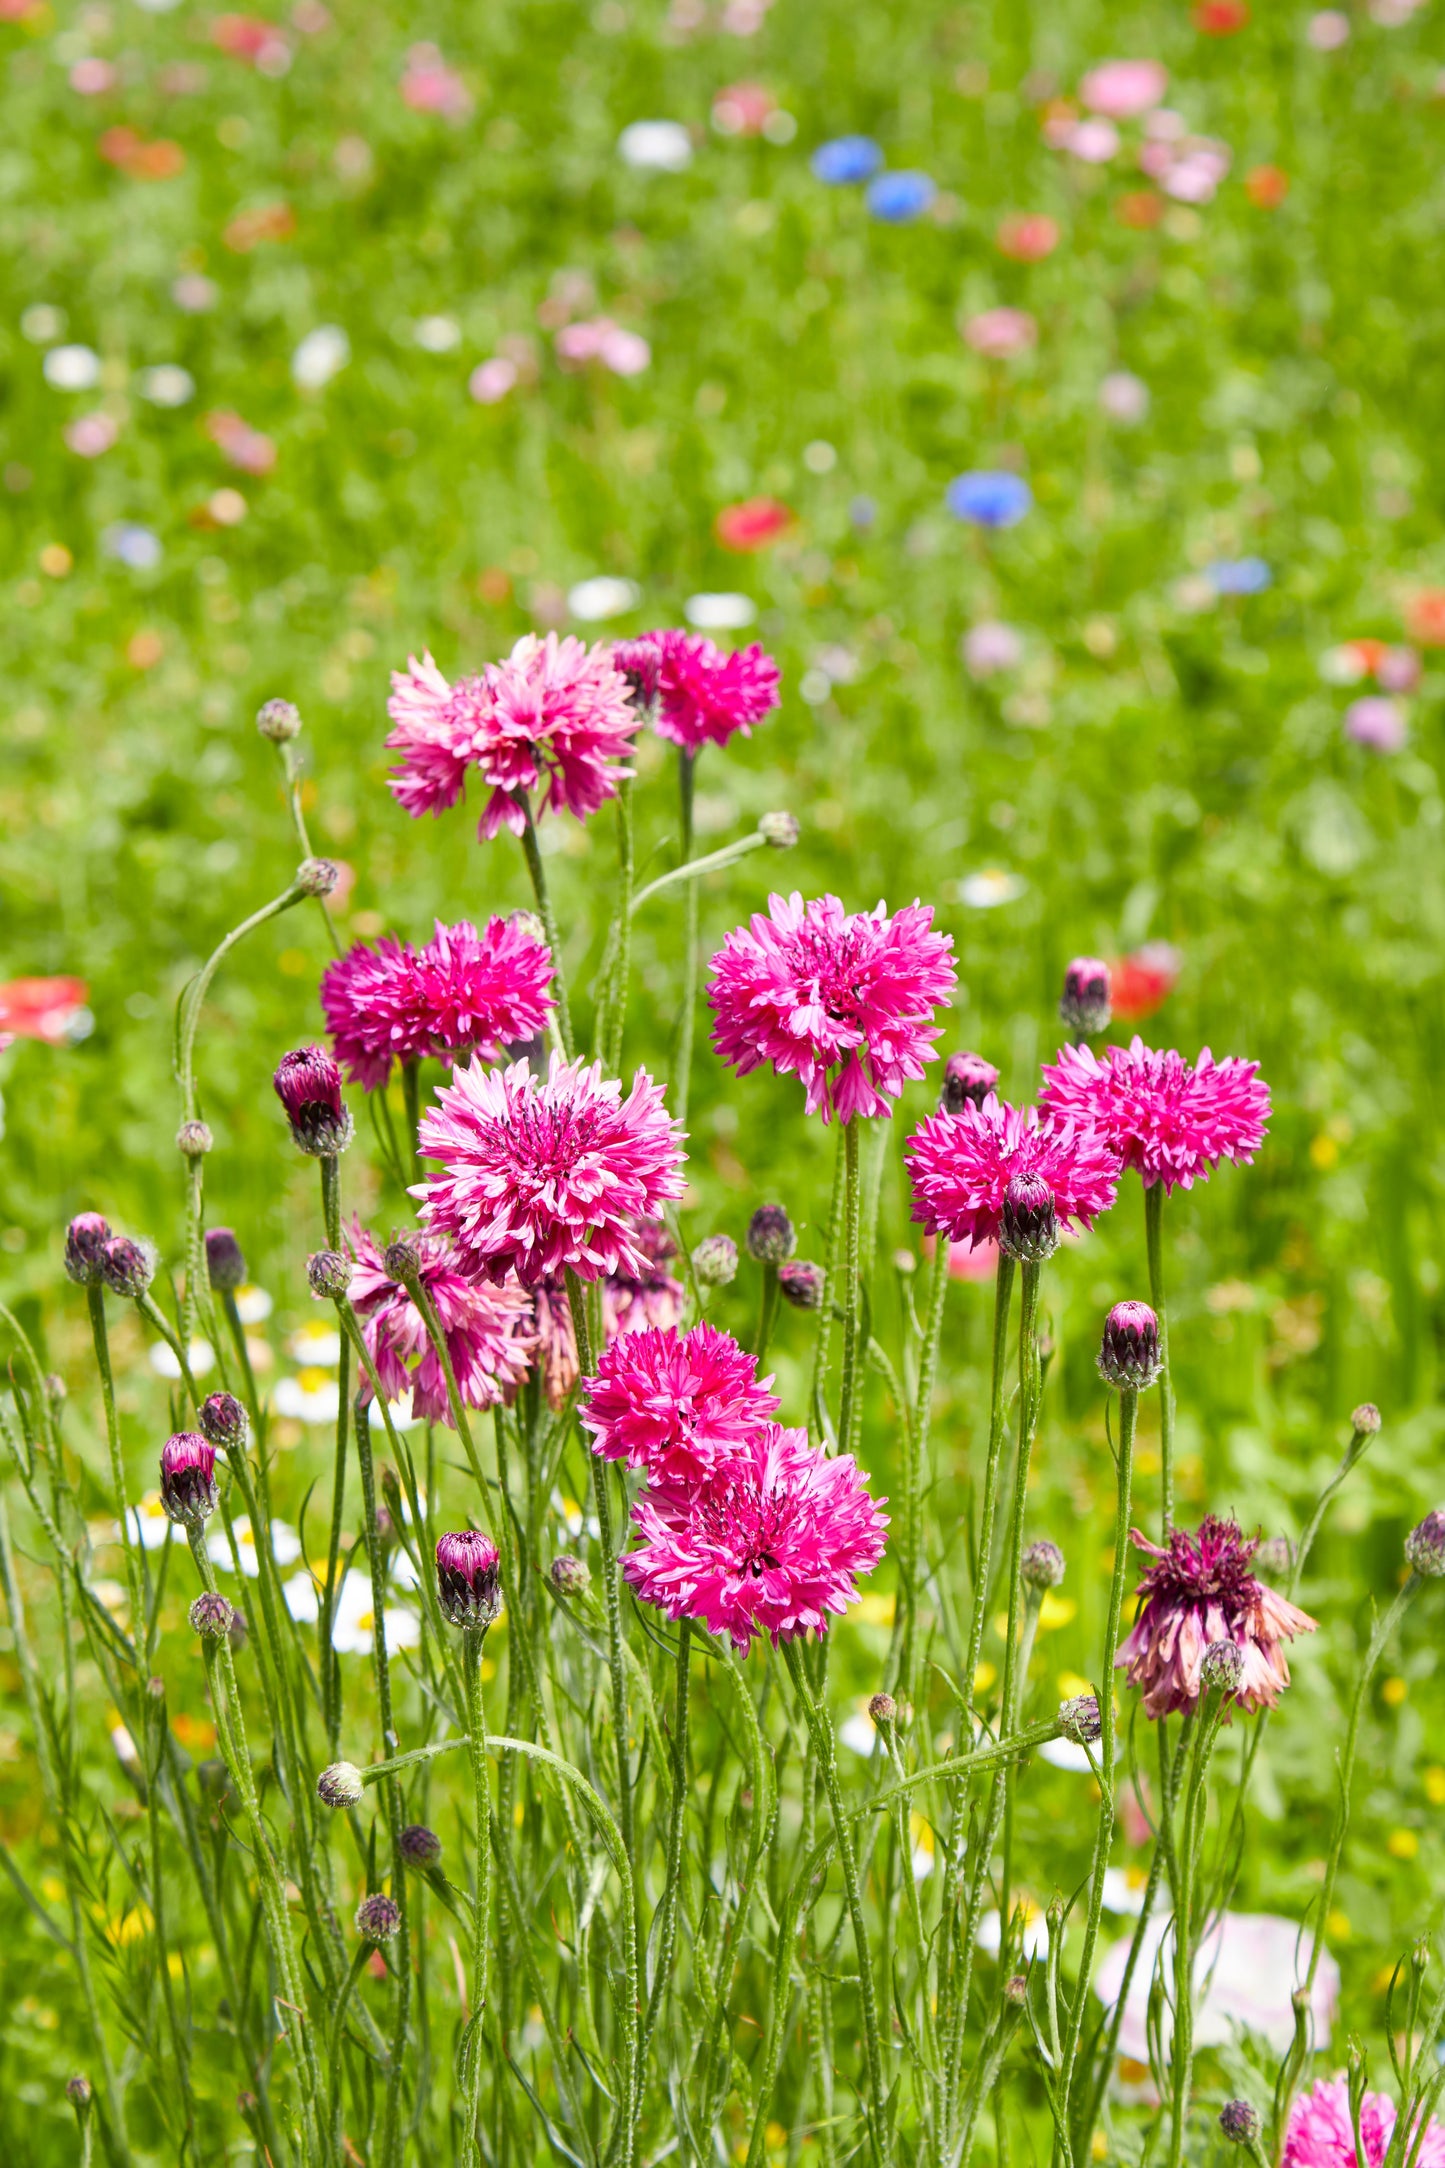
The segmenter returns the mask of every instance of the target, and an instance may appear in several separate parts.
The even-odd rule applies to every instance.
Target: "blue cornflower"
[[[863,135],[848,135],[824,143],[814,153],[811,160],[811,169],[816,178],[830,185],[849,185],[870,179],[883,165],[883,153],[875,141]]]
[[[972,470],[956,477],[949,485],[946,494],[947,508],[958,518],[989,529],[1002,529],[1018,523],[1032,509],[1033,499],[1028,483],[1012,472],[996,470]]]
[[[909,223],[925,214],[937,195],[936,185],[930,177],[920,172],[905,170],[881,174],[868,188],[866,199],[868,211],[876,218],[888,223],[900,224]]]
[[[1261,593],[1273,584],[1273,571],[1266,561],[1256,556],[1247,556],[1241,559],[1216,561],[1205,568],[1204,576],[1220,595],[1247,595]]]

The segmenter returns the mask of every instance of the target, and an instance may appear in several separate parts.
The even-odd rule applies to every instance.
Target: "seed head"
[[[590,1571],[584,1561],[571,1554],[559,1554],[552,1560],[549,1573],[553,1588],[560,1594],[569,1596],[581,1593],[590,1584]]]
[[[758,831],[770,847],[777,849],[789,849],[797,844],[799,837],[799,824],[792,812],[778,811],[764,814],[758,822]]]
[[[177,1131],[176,1142],[178,1150],[186,1159],[200,1158],[212,1150],[214,1141],[212,1134],[206,1123],[198,1119],[185,1121]]]
[[[1101,1735],[1101,1721],[1098,1700],[1092,1693],[1073,1697],[1063,1702],[1058,1710],[1058,1719],[1062,1736],[1076,1744],[1085,1745],[1097,1742]]]
[[[1108,1026],[1111,1015],[1111,990],[1109,966],[1097,958],[1076,958],[1066,969],[1060,1005],[1060,1015],[1066,1028],[1076,1037],[1088,1037],[1103,1032]]]
[[[317,1794],[323,1803],[336,1810],[354,1807],[361,1801],[365,1788],[360,1770],[354,1765],[343,1761],[329,1766],[320,1773],[317,1782]]]
[[[880,1692],[872,1696],[868,1705],[868,1713],[875,1726],[893,1725],[898,1721],[898,1706],[894,1697],[885,1692]]]
[[[1226,2102],[1219,2114],[1219,2127],[1225,2138],[1238,2145],[1249,2145],[1258,2139],[1260,2128],[1260,2118],[1254,2106],[1246,2100],[1237,2098]]]
[[[105,1245],[110,1240],[110,1229],[104,1217],[97,1213],[83,1213],[72,1219],[68,1226],[65,1245],[64,1264],[67,1275],[77,1284],[87,1286],[99,1284],[103,1275],[103,1261]]]
[[[136,1300],[147,1291],[155,1275],[157,1264],[157,1254],[151,1245],[125,1237],[112,1237],[104,1246],[101,1271],[105,1285],[115,1294]]]
[[[351,1283],[353,1267],[350,1260],[343,1253],[332,1251],[322,1251],[309,1256],[307,1268],[308,1278],[312,1293],[318,1298],[341,1299],[347,1292]]]
[[[1407,1561],[1414,1572],[1423,1577],[1434,1578],[1445,1576],[1445,1508],[1438,1508],[1431,1511],[1406,1537],[1404,1549]]]
[[[1158,1320],[1154,1311],[1145,1303],[1127,1300],[1115,1304],[1106,1317],[1098,1363],[1099,1372],[1110,1384],[1138,1391],[1153,1385],[1160,1372]]]
[[[279,745],[295,738],[303,730],[302,717],[294,704],[284,699],[278,698],[267,701],[258,712],[255,725],[262,736]]]
[[[444,1534],[436,1542],[436,1564],[439,1602],[444,1616],[454,1625],[465,1628],[488,1628],[500,1613],[499,1556],[496,1545],[482,1532],[468,1530]]]
[[[1065,1559],[1062,1550],[1049,1539],[1039,1539],[1026,1546],[1021,1557],[1021,1576],[1026,1587],[1041,1592],[1056,1587],[1062,1582],[1065,1572]]]
[[[197,1596],[190,1607],[189,1616],[191,1627],[202,1639],[217,1640],[228,1634],[234,1616],[233,1607],[223,1595],[213,1591],[205,1591]]]
[[[941,1103],[944,1112],[958,1113],[966,1103],[981,1107],[985,1098],[997,1088],[1000,1072],[996,1067],[974,1052],[960,1051],[948,1057],[945,1067]]]
[[[340,882],[340,869],[335,862],[322,858],[312,857],[301,861],[295,876],[295,884],[305,894],[312,897],[325,898],[334,892]]]
[[[415,1824],[404,1827],[397,1842],[402,1859],[410,1866],[424,1868],[433,1864],[439,1859],[442,1847],[439,1837],[427,1825]]]
[[[234,1232],[224,1226],[206,1231],[205,1246],[208,1275],[212,1289],[219,1293],[234,1292],[246,1283],[246,1266],[244,1257]]]
[[[197,1413],[200,1430],[211,1444],[220,1449],[244,1447],[249,1427],[247,1411],[241,1402],[228,1392],[218,1391],[208,1396]]]
[[[213,1513],[218,1502],[218,1490],[214,1475],[215,1447],[199,1433],[182,1433],[171,1435],[163,1448],[160,1463],[160,1491],[164,1510],[172,1521],[189,1526],[199,1526]]]
[[[1058,1247],[1059,1233],[1053,1195],[1046,1180],[1039,1174],[1021,1173],[1009,1177],[1003,1200],[999,1237],[1001,1249],[1022,1262],[1039,1263],[1050,1257]]]
[[[726,1285],[734,1279],[738,1265],[737,1245],[732,1238],[724,1234],[714,1234],[703,1239],[692,1251],[692,1265],[694,1274],[699,1284],[706,1287]]]
[[[401,1923],[400,1907],[393,1898],[383,1892],[374,1892],[363,1897],[356,1908],[355,1923],[358,1932],[365,1940],[379,1945],[391,1941],[399,1931]]]
[[[1366,1402],[1353,1409],[1351,1418],[1352,1426],[1357,1435],[1372,1436],[1377,1435],[1383,1425],[1380,1411],[1375,1404]]]
[[[796,1249],[796,1233],[790,1217],[781,1205],[771,1204],[759,1207],[750,1219],[745,1238],[745,1244],[750,1256],[758,1262],[779,1265],[792,1257]]]
[[[778,1279],[780,1294],[795,1308],[806,1311],[816,1311],[822,1307],[826,1283],[826,1274],[822,1266],[806,1260],[793,1260],[778,1267]]]
[[[1206,1646],[1200,1661],[1200,1680],[1203,1691],[1217,1690],[1227,1696],[1236,1693],[1242,1681],[1245,1663],[1244,1650],[1233,1640],[1221,1640]]]

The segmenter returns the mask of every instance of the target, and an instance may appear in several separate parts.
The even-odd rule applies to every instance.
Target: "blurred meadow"
[[[479,804],[413,823],[385,790],[388,673],[428,648],[454,678],[547,626],[607,638],[689,620],[762,640],[784,669],[782,710],[699,771],[699,838],[716,846],[784,807],[802,827],[790,857],[759,852],[703,887],[704,955],[775,887],[932,905],[957,946],[961,986],[944,1045],[978,1047],[1022,1100],[1058,1044],[1057,989],[1070,956],[1138,957],[1162,973],[1150,1042],[1257,1058],[1276,1100],[1265,1151],[1172,1207],[1173,1338],[1184,1504],[1292,1535],[1338,1455],[1355,1401],[1378,1401],[1387,1428],[1326,1525],[1305,1593],[1328,1627],[1298,1653],[1288,1716],[1269,1735],[1238,1903],[1302,1918],[1323,1872],[1339,1704],[1408,1525],[1440,1498],[1445,1029],[1445,486],[1441,473],[1445,42],[1437,7],[1386,0],[1323,15],[1281,0],[844,5],[838,0],[433,0],[304,0],[262,23],[183,0],[0,0],[7,124],[0,150],[0,431],[5,545],[0,643],[0,980],[73,974],[87,990],[59,1044],[22,1034],[0,1059],[0,1291],[71,1386],[66,1437],[107,1511],[83,1303],[59,1267],[66,1219],[90,1207],[177,1257],[182,1214],[170,1041],[176,996],[226,930],[286,885],[297,856],[275,756],[253,725],[269,697],[300,705],[312,842],[344,868],[331,908],[343,942],[529,902],[516,844],[476,842]],[[277,1414],[277,1509],[293,1523],[328,1463],[327,1356],[302,1266],[320,1239],[311,1167],[290,1155],[269,1075],[282,1051],[318,1033],[326,932],[313,905],[260,929],[217,979],[199,1045],[210,1219],[236,1227],[261,1295],[252,1329]],[[1437,1620],[1422,1606],[1372,1692],[1352,1836],[1330,1926],[1346,2030],[1381,2039],[1389,1969],[1445,1901],[1445,1696]],[[1044,1617],[1043,1669],[1068,1692],[1097,1642],[1112,1479],[1093,1359],[1101,1310],[1144,1287],[1143,1214],[1132,1178],[1117,1210],[1049,1275],[1051,1362],[1032,1513],[1082,1563]],[[816,1252],[833,1179],[832,1134],[798,1125],[796,1084],[721,1070],[700,1019],[689,1110],[692,1240],[781,1198]],[[75,2158],[63,2082],[77,2054],[72,1976],[16,1888],[0,1883],[0,2152],[17,2168]],[[960,1282],[943,1350],[932,1518],[945,1551],[986,1419],[989,1288]],[[578,1008],[601,951],[613,828],[605,818],[543,829]],[[43,1889],[48,1846],[8,1627],[0,1639],[0,1836]],[[898,1149],[937,1091],[911,1086],[883,1144],[874,1314],[896,1319],[919,1258]],[[639,917],[626,1057],[665,1075],[678,995],[664,898]],[[1120,54],[1163,63],[1175,138],[1128,117],[1080,139],[1082,76]],[[1026,1790],[1021,1843],[1071,1886],[1088,1855],[1077,1774],[1056,1770]],[[151,1486],[169,1395],[130,1321],[114,1328],[137,1494]],[[672,769],[649,735],[639,741],[639,878],[668,865],[677,830]],[[980,528],[949,510],[949,483],[972,470],[1022,476],[1032,504],[1015,526]],[[820,178],[818,147],[857,134],[932,192]],[[868,1604],[839,1630],[839,1693],[867,1698],[888,1637]],[[382,1227],[404,1214],[361,1117],[347,1200]],[[92,1705],[96,1799],[133,1814],[100,1691]],[[785,1406],[804,1395],[803,1318],[784,1317],[774,1352]],[[757,1298],[745,1271],[712,1313],[743,1334]],[[199,1661],[175,1708],[206,1751]],[[1142,1512],[1157,1497],[1154,1409],[1145,1414]],[[893,1488],[881,1387],[868,1462]],[[122,2000],[129,1939],[105,1929]]]

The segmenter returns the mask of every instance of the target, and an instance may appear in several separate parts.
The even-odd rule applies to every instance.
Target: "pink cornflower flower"
[[[1052,1119],[1033,1108],[1018,1110],[989,1093],[980,1106],[966,1101],[956,1113],[943,1111],[923,1121],[906,1148],[913,1195],[912,1218],[931,1234],[976,1248],[998,1240],[1004,1227],[1010,1189],[1045,1187],[1057,1221],[1086,1230],[1114,1203],[1119,1173],[1119,1155],[1086,1122]]]
[[[704,1321],[686,1334],[651,1329],[620,1336],[601,1358],[596,1376],[585,1383],[582,1424],[592,1435],[595,1454],[647,1471],[650,1479],[688,1483],[703,1479],[776,1414],[779,1404],[767,1381],[758,1382],[756,1361],[732,1337]]]
[[[601,1064],[566,1063],[554,1053],[546,1082],[538,1082],[524,1061],[490,1072],[476,1059],[442,1090],[420,1124],[420,1151],[441,1164],[441,1174],[416,1186],[424,1222],[457,1244],[459,1270],[500,1284],[512,1271],[529,1288],[570,1268],[584,1281],[619,1273],[646,1276],[634,1223],[683,1193],[681,1131],[667,1113],[660,1088],[640,1069],[625,1101],[620,1081],[603,1079]]]
[[[640,1218],[634,1225],[634,1244],[641,1271],[609,1275],[602,1283],[602,1312],[607,1346],[620,1336],[650,1330],[669,1332],[679,1326],[685,1305],[685,1288],[667,1269],[677,1256],[677,1247],[661,1221]],[[560,1279],[540,1282],[532,1292],[538,1349],[537,1359],[548,1404],[555,1410],[561,1407],[577,1382],[579,1365],[565,1282]]]
[[[475,1048],[489,1061],[498,1061],[504,1046],[530,1040],[543,1030],[554,1003],[548,989],[554,973],[550,952],[524,925],[495,916],[480,933],[466,920],[449,929],[437,920],[433,940],[418,951],[387,936],[372,950],[360,943],[326,969],[321,980],[321,1001],[337,1058],[351,1080],[373,1090],[387,1082],[393,1060],[415,1061],[429,1055],[449,1063],[458,1053]]]
[[[755,1634],[766,1632],[774,1642],[826,1629],[829,1614],[841,1615],[858,1596],[855,1578],[875,1568],[885,1548],[887,1519],[865,1487],[866,1479],[850,1455],[829,1456],[809,1446],[805,1432],[770,1423],[749,1434],[701,1485],[664,1479],[650,1484],[631,1511],[644,1543],[623,1559],[624,1576],[642,1597],[673,1619],[693,1618],[746,1653]]]
[[[1143,1600],[1132,1629],[1116,1660],[1131,1684],[1144,1687],[1144,1713],[1152,1719],[1196,1707],[1201,1692],[1200,1665],[1206,1649],[1216,1643],[1233,1643],[1243,1655],[1243,1671],[1232,1701],[1246,1711],[1273,1706],[1290,1678],[1283,1641],[1314,1630],[1317,1622],[1250,1572],[1256,1541],[1244,1538],[1235,1521],[1207,1516],[1194,1537],[1179,1528],[1170,1533],[1167,1549],[1154,1545],[1137,1530],[1131,1531],[1134,1545],[1154,1559],[1135,1593]]]
[[[886,1114],[907,1081],[921,1079],[941,1028],[932,1021],[935,1010],[948,1002],[956,980],[951,938],[933,930],[932,910],[915,902],[890,918],[881,902],[873,912],[847,915],[840,900],[830,894],[805,904],[797,892],[769,897],[769,916],[754,914],[749,928],[734,929],[713,958],[708,999],[717,1016],[712,1035],[716,1051],[742,1076],[766,1061],[780,1074],[797,1074],[805,1086],[807,1110],[847,1122],[856,1115]]]
[[[480,1410],[511,1400],[530,1366],[534,1344],[528,1299],[514,1280],[494,1287],[462,1276],[451,1243],[435,1237],[409,1236],[406,1241],[417,1257],[419,1278],[442,1331],[463,1405]],[[411,1391],[413,1415],[425,1421],[451,1422],[444,1370],[419,1311],[403,1283],[388,1271],[385,1255],[371,1234],[354,1220],[348,1241],[356,1266],[349,1290],[383,1391],[389,1402]],[[358,1396],[370,1401],[371,1385],[363,1375]]]
[[[1311,2090],[1297,2097],[1289,2115],[1281,2168],[1356,2168],[1356,2143],[1346,2079],[1318,2079]],[[1366,2091],[1361,2104],[1360,2132],[1365,2168],[1381,2168],[1398,2118],[1395,2104],[1386,2095]],[[1445,2168],[1445,2128],[1432,2119],[1417,2144],[1406,2149],[1416,2168]]]
[[[1127,1049],[1112,1048],[1100,1057],[1084,1046],[1064,1046],[1053,1066],[1045,1068],[1041,1104],[1053,1117],[1094,1125],[1127,1165],[1138,1169],[1146,1186],[1163,1181],[1166,1194],[1210,1175],[1222,1157],[1248,1164],[1261,1146],[1271,1108],[1269,1088],[1258,1076],[1258,1064],[1232,1057],[1216,1062],[1207,1047],[1192,1066],[1175,1051],[1150,1050],[1136,1034]]]
[[[324,970],[320,985],[320,999],[335,1057],[348,1079],[372,1091],[386,1084],[395,1059],[413,1061],[430,1051],[418,997],[415,950],[391,936],[383,936],[374,949],[358,943]]]
[[[658,735],[694,755],[707,743],[725,745],[735,733],[749,737],[752,725],[779,705],[780,672],[776,663],[758,643],[727,654],[702,635],[668,630],[649,635],[657,653],[654,726]]]
[[[565,810],[584,820],[617,793],[619,779],[631,771],[616,765],[628,752],[640,718],[632,704],[630,687],[601,644],[589,650],[581,640],[524,635],[507,659],[451,686],[428,654],[393,676],[388,747],[404,754],[389,780],[396,799],[415,817],[453,806],[462,794],[468,770],[474,768],[491,792],[478,827],[481,837],[491,839],[505,826],[520,836],[527,826],[521,795],[546,785],[539,810]]]

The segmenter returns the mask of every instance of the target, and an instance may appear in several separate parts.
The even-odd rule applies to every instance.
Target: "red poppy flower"
[[[1445,647],[1445,589],[1424,589],[1411,599],[1406,610],[1406,626],[1412,637],[1422,645],[1432,647]]]
[[[1116,1023],[1135,1023],[1153,1014],[1171,993],[1182,969],[1182,958],[1176,948],[1166,942],[1150,942],[1128,956],[1110,962],[1111,1009]]]
[[[1137,230],[1148,230],[1157,226],[1162,218],[1164,205],[1162,197],[1150,190],[1130,191],[1116,199],[1113,212],[1120,223]]]
[[[1271,164],[1253,168],[1246,176],[1246,190],[1251,202],[1258,208],[1269,210],[1277,209],[1284,201],[1290,189],[1289,176],[1280,168]]]
[[[793,525],[795,516],[789,507],[770,497],[757,497],[725,508],[718,514],[714,524],[715,535],[722,547],[735,553],[749,553],[763,549],[775,541]]]
[[[1250,20],[1250,9],[1246,0],[1200,0],[1193,13],[1195,27],[1208,36],[1228,36],[1241,31]]]
[[[29,1037],[52,1045],[64,1043],[70,1028],[89,996],[86,982],[69,976],[50,978],[23,978],[0,985],[0,1048],[16,1037]]]
[[[1038,213],[1009,214],[1001,221],[995,238],[1000,252],[1016,261],[1031,262],[1043,260],[1053,252],[1059,242],[1059,227],[1051,217]]]

